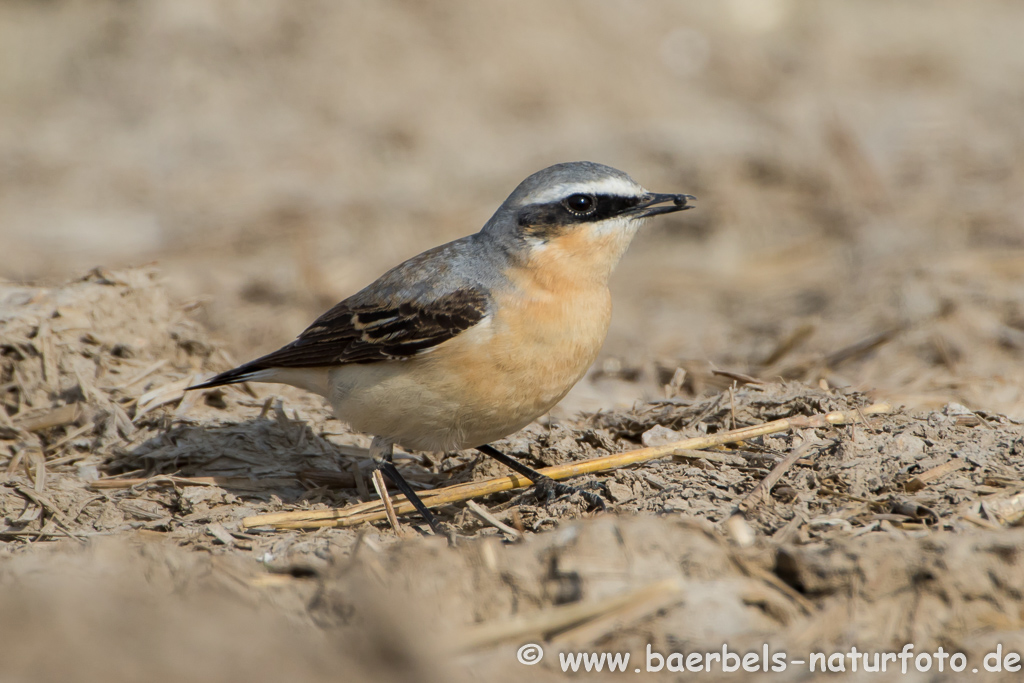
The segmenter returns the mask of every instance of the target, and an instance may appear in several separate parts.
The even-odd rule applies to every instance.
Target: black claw
[[[533,490],[534,495],[538,500],[546,503],[551,501],[560,494],[556,493],[558,486],[555,481],[547,477],[544,477],[534,483]]]
[[[601,511],[607,510],[604,500],[598,495],[575,486],[555,482],[554,491],[558,496],[570,496],[574,494],[579,494],[588,504],[589,508],[595,508]]]
[[[589,505],[589,507],[603,512],[607,509],[605,502],[600,495],[584,490],[578,490],[583,498]]]
[[[602,498],[596,494],[586,491],[574,486],[558,482],[506,455],[489,445],[477,447],[478,451],[493,458],[534,482],[534,489],[538,499],[547,502],[556,497],[571,495],[577,492],[592,507],[603,511],[607,508]]]

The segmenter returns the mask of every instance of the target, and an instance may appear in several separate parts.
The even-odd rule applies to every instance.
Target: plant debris
[[[185,394],[184,387],[232,363],[184,310],[171,304],[151,269],[94,273],[53,290],[0,285],[0,558],[0,575],[19,576],[17,560],[42,544],[89,556],[98,541],[165,548],[164,554],[135,556],[126,565],[173,562],[183,567],[182,584],[204,590],[190,558],[198,551],[227,562],[202,571],[245,577],[246,595],[296,584],[281,600],[309,629],[346,629],[406,601],[420,601],[416,611],[443,624],[450,646],[483,668],[501,669],[506,643],[532,636],[556,644],[634,649],[643,640],[661,648],[703,648],[727,638],[731,646],[822,647],[847,640],[882,647],[912,636],[919,645],[953,641],[974,652],[989,643],[979,629],[1017,629],[1021,607],[1006,559],[1024,545],[1016,526],[1024,517],[1024,433],[1019,422],[952,403],[936,411],[878,413],[867,393],[779,380],[736,383],[723,392],[688,397],[670,384],[670,398],[525,429],[499,446],[537,468],[575,465],[644,448],[670,450],[671,456],[573,479],[607,499],[611,513],[594,516],[577,496],[539,501],[531,490],[512,490],[438,508],[457,546],[436,545],[417,516],[405,515],[350,528],[278,530],[245,522],[273,513],[315,513],[377,500],[384,480],[371,480],[366,436],[350,433],[319,399],[286,387],[240,387]],[[509,475],[494,463],[471,453],[397,455],[409,479],[424,491]],[[798,427],[699,449],[670,447],[676,440],[708,438],[786,418]],[[353,595],[366,580],[387,586],[389,595],[374,607]],[[853,602],[860,617],[840,634],[833,614]],[[844,410],[857,421],[832,425],[813,417]],[[731,616],[717,626],[694,618],[712,609]],[[983,594],[961,588],[965,575],[978,575]],[[321,598],[311,602],[302,582],[312,580]],[[914,583],[922,571],[934,578],[927,584]],[[928,618],[908,605],[928,604]]]

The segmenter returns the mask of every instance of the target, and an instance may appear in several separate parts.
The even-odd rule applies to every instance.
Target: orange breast
[[[604,282],[555,278],[545,269],[530,268],[512,272],[516,286],[495,293],[496,312],[485,327],[458,336],[423,358],[449,369],[452,390],[459,394],[455,428],[464,446],[478,445],[513,433],[549,410],[580,380],[594,361],[603,343],[610,320],[610,295]]]

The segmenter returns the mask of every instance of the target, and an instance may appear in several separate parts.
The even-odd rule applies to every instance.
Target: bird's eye
[[[592,213],[596,208],[596,201],[594,197],[586,194],[574,194],[563,200],[563,205],[571,212],[578,215],[586,215]]]

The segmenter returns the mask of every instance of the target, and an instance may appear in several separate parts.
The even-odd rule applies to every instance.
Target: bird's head
[[[577,269],[594,269],[594,275],[606,277],[622,255],[645,218],[692,208],[687,202],[696,198],[685,194],[662,194],[649,192],[625,173],[605,165],[591,162],[572,162],[554,165],[535,173],[522,182],[505,201],[483,230],[514,246],[519,255],[528,260],[574,261]]]

